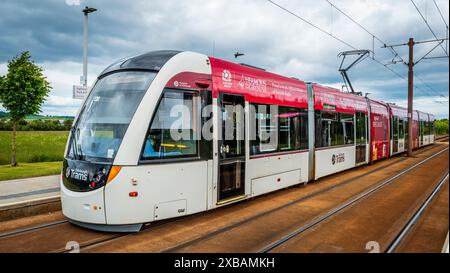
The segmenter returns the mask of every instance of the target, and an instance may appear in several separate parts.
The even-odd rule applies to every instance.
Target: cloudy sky
[[[6,74],[6,62],[20,52],[28,49],[36,62],[45,69],[45,74],[54,88],[42,109],[44,114],[57,115],[74,115],[81,102],[72,99],[72,85],[79,83],[82,67],[83,18],[81,8],[87,5],[99,9],[89,17],[89,84],[109,64],[120,58],[148,51],[162,49],[190,50],[232,61],[237,50],[246,54],[237,61],[261,67],[273,72],[340,88],[343,81],[338,71],[340,60],[337,56],[339,52],[353,49],[348,45],[360,49],[373,49],[373,37],[330,5],[330,2],[363,26],[383,42],[390,44],[405,43],[411,36],[418,40],[426,40],[434,38],[432,34],[410,0],[277,0],[273,1],[342,40],[346,45],[321,32],[266,0],[150,0],[39,0],[2,0],[0,4],[0,75]],[[435,113],[439,117],[448,117],[449,58],[420,61],[416,68],[415,108]],[[407,82],[373,60],[367,59],[350,70],[349,74],[354,87],[373,98],[406,106]],[[413,0],[439,38],[445,38],[448,23],[449,5],[447,0],[435,0],[445,19],[440,16],[433,0]],[[375,41],[375,59],[384,64],[390,63],[394,57],[390,50],[381,48],[382,43]],[[437,44],[430,43],[415,46],[416,60]],[[407,67],[402,63],[387,65],[402,77],[407,78]],[[403,59],[407,59],[407,47],[398,47],[397,51]],[[444,56],[444,50],[439,47],[428,56]]]

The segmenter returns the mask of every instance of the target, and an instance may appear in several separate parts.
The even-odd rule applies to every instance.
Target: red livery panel
[[[372,161],[378,160],[389,156],[389,142],[390,138],[389,133],[390,123],[388,106],[384,103],[373,100],[370,100],[371,116],[370,114],[371,132],[371,141],[372,139],[371,148],[371,157]]]
[[[407,119],[408,115],[408,113],[407,109],[393,104],[388,104],[390,109],[391,109],[391,116],[395,116],[400,118],[403,119]]]
[[[329,87],[322,86],[314,83],[315,101],[315,110],[334,110],[337,112],[355,114],[356,111],[363,112],[367,114],[368,111],[367,102],[365,98],[347,93],[340,92],[339,90]]]
[[[217,93],[221,92],[244,95],[249,102],[267,104],[273,104],[303,108],[307,108],[307,89],[306,84],[302,81],[285,77],[261,70],[229,62],[210,57],[211,67],[212,67],[213,93],[214,97],[217,97]]]
[[[218,92],[244,95],[247,101],[254,103],[270,104],[303,108],[308,108],[307,84],[303,81],[282,76],[259,69],[210,57],[212,72],[212,86],[213,96],[217,97]],[[407,119],[407,109],[393,104],[388,104],[348,93],[344,93],[337,89],[313,83],[314,97],[314,110],[353,114],[360,112],[368,115],[370,106],[370,134],[371,138],[370,157],[372,161],[387,158],[390,153],[390,121],[393,116],[403,119]],[[419,118],[423,121],[429,121],[428,115],[422,112],[414,111],[413,116],[413,149],[419,148]],[[194,83],[196,79],[192,79],[186,82]]]

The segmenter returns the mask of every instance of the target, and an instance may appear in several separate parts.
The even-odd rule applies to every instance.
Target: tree
[[[445,135],[449,133],[449,120],[447,119],[442,119],[440,120],[436,120],[435,123],[435,131],[437,135]]]
[[[8,62],[8,73],[0,79],[0,101],[4,107],[9,111],[11,121],[13,129],[12,140],[11,166],[17,166],[16,155],[16,129],[18,122],[28,115],[36,114],[41,111],[41,105],[45,100],[51,89],[50,85],[43,73],[43,69],[35,64],[31,57],[29,52],[25,51]]]

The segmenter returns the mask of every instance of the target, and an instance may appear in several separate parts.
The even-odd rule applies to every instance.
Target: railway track
[[[172,252],[205,239],[209,238],[261,217],[265,216],[293,205],[312,198],[326,192],[348,184],[354,181],[383,170],[387,166],[380,166],[368,172],[323,189],[294,200],[285,204],[263,212],[258,214],[253,217],[248,218],[211,233],[204,237],[195,239],[165,250],[162,252]],[[20,229],[7,232],[0,234],[0,241],[6,238],[17,237],[23,236],[31,233],[44,232],[49,229],[54,228],[58,229],[71,227],[74,228],[67,220],[63,220]],[[105,234],[103,233],[83,241],[79,245],[81,250],[95,249],[95,248],[104,244],[110,243],[127,236],[132,236],[129,234]],[[170,223],[184,220],[191,217],[195,217],[198,215],[193,215],[169,221],[156,222],[145,228],[141,233],[144,233],[150,231],[154,228],[163,226]],[[444,144],[438,144],[423,149],[416,155],[420,155],[430,150],[436,148],[440,147]],[[395,162],[392,162],[391,166],[398,164],[406,160],[406,157],[397,156]],[[50,252],[69,252],[69,249],[59,247],[55,249],[50,250]],[[88,232],[78,228],[78,232]],[[201,214],[204,215],[211,212],[203,213]]]
[[[351,182],[362,178],[368,175],[373,174],[385,168],[384,166],[373,170],[367,173],[350,179],[333,186],[324,189],[304,197],[300,198],[289,203],[272,209],[256,215],[252,217],[215,231],[204,236],[183,243],[164,250],[163,252],[173,252],[182,251],[192,246],[211,239],[211,241],[214,237],[234,229],[242,225],[287,208],[294,205],[305,201],[314,197],[350,183]],[[267,252],[279,245],[280,245],[301,233],[311,228],[338,213],[342,210],[389,183],[404,174],[419,166],[438,155],[448,150],[446,147],[445,149],[441,150],[430,157],[404,170],[398,174],[383,181],[368,189],[354,198],[328,213],[317,218],[313,221],[301,227],[292,233],[261,249],[259,252]],[[406,156],[390,166],[397,164],[407,159]],[[428,151],[431,148],[421,151],[421,153]]]
[[[446,136],[441,136],[436,138],[436,141],[444,141],[449,139],[449,135],[444,135]]]
[[[439,182],[433,191],[423,203],[411,219],[405,226],[392,243],[389,247],[386,252],[391,253],[395,252],[402,241],[403,241],[414,226],[420,219],[425,210],[428,208],[434,199],[439,194],[445,183],[448,183],[449,173],[447,173]]]
[[[0,233],[0,240],[3,238],[20,235],[39,230],[43,230],[43,229],[68,223],[68,220],[58,220],[60,221],[55,221],[41,224],[23,228],[13,230]]]
[[[105,238],[95,239],[91,241],[84,242],[79,244],[79,248],[80,252],[88,249],[94,247],[99,246],[106,243],[109,243],[115,240],[134,234],[134,233],[114,233],[110,236]],[[141,232],[145,232],[147,230],[158,227],[161,227],[170,223],[173,223],[178,221],[182,221],[186,217],[181,217],[183,218],[180,218],[164,220],[147,225],[144,226]],[[71,252],[71,249],[62,248],[52,252],[59,253],[66,253]]]
[[[398,178],[437,156],[449,150],[447,149],[442,150],[412,166],[398,174],[388,179],[360,194],[354,197],[350,200],[331,211],[321,216],[301,227],[291,233],[268,245],[259,251],[261,253],[266,253],[284,244],[290,240],[321,223],[335,216],[345,209],[361,201],[365,198],[378,191]],[[419,219],[420,215],[441,187],[448,177],[448,173],[441,179],[432,195],[425,201],[419,210],[408,223],[386,252],[390,252],[394,251],[398,244],[407,233],[415,222]]]

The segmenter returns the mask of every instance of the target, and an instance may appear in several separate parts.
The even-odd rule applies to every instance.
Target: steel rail
[[[231,225],[226,226],[217,230],[200,237],[184,242],[172,247],[162,250],[164,253],[177,251],[178,250],[194,244],[198,242],[203,241],[210,238],[214,236],[225,232],[241,225],[275,212],[280,210],[310,199],[318,195],[332,190],[348,184],[356,180],[377,172],[386,168],[387,167],[383,165],[366,173],[350,178],[342,182],[311,193],[305,196],[298,198],[280,206],[273,208],[250,217],[246,218]],[[421,150],[419,154],[421,154],[429,150],[442,146],[442,144],[425,148]],[[403,157],[388,166],[392,166],[402,162],[408,159],[407,157]],[[396,156],[401,154],[397,154]]]
[[[258,214],[254,216],[247,218],[232,225],[225,227],[207,235],[181,244],[162,251],[167,252],[173,250],[178,249],[204,239],[223,232],[237,226],[271,213],[309,199],[320,194],[345,185],[351,182],[381,170],[385,168],[385,166],[381,166],[368,172],[346,180],[340,183],[325,188],[289,202],[283,205]],[[4,232],[0,234],[0,239],[17,235],[24,234],[42,229],[45,229],[54,226],[69,223],[69,220],[61,220],[32,226]],[[93,240],[80,244],[80,249],[84,249],[123,237],[130,235],[128,232],[124,234],[115,235],[109,238],[105,238],[97,240]],[[168,220],[158,223],[158,222],[148,225],[144,225],[143,233],[154,228],[180,220],[187,219],[185,217],[173,220]],[[442,146],[444,144],[438,144],[425,148],[421,149],[419,155],[429,150]],[[408,158],[404,157],[390,164],[390,166],[395,165],[404,161]],[[71,250],[64,249],[60,249],[55,252],[68,252]],[[450,136],[442,136],[435,139],[437,140],[447,138]],[[439,152],[443,152],[445,149]],[[401,155],[398,154],[394,156]]]
[[[440,181],[433,191],[423,203],[421,206],[409,221],[386,251],[388,253],[393,253],[397,248],[401,242],[410,231],[412,228],[418,221],[427,207],[429,206],[431,202],[440,191],[443,185],[445,184],[449,177],[449,173],[447,172],[446,174]]]
[[[323,215],[306,224],[278,240],[275,241],[261,249],[258,253],[266,253],[270,251],[292,239],[300,234],[337,214],[341,212],[346,208],[358,202],[396,180],[398,178],[414,169],[430,160],[435,157],[449,150],[449,147],[444,149],[421,161],[408,168],[384,181],[356,196],[343,204]]]
[[[54,226],[63,224],[68,223],[68,220],[61,220],[57,221],[41,224],[29,227],[17,229],[1,233],[0,234],[0,239],[3,238],[14,236],[19,234],[23,234],[38,230],[43,229]]]

